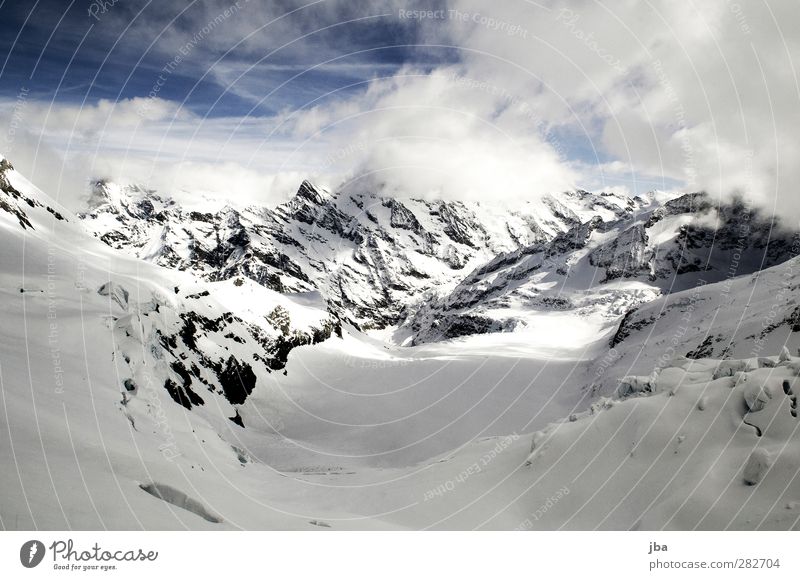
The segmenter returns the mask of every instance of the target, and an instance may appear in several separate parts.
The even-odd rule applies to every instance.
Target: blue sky
[[[246,203],[272,204],[288,197],[307,176],[328,187],[379,190],[385,194],[517,202],[564,188],[615,189],[637,194],[656,188],[705,189],[720,197],[746,193],[764,205],[794,201],[788,186],[798,172],[796,139],[789,128],[800,124],[800,89],[795,68],[800,33],[789,24],[800,17],[797,2],[775,0],[744,8],[724,0],[711,0],[695,6],[661,0],[610,7],[596,0],[445,0],[429,2],[418,0],[299,0],[179,2],[124,0],[5,2],[0,3],[0,121],[6,128],[0,151],[52,194],[78,207],[91,178],[141,182],[177,195],[201,190]]]
[[[258,114],[271,114],[334,89],[379,75],[389,74],[418,56],[418,50],[401,46],[415,43],[414,22],[399,21],[379,6],[370,10],[367,3],[354,3],[348,13],[341,12],[328,22],[315,15],[316,4],[298,10],[298,4],[254,10],[249,2],[229,3],[187,3],[120,0],[102,12],[101,3],[78,0],[69,3],[43,0],[34,3],[4,2],[0,6],[0,51],[6,60],[0,78],[0,90],[5,97],[15,97],[21,87],[27,87],[34,98],[77,103],[148,95],[166,63],[178,54],[182,38],[187,42],[226,10],[232,14],[201,39],[161,88],[160,98],[186,102],[186,106],[201,115],[221,116],[246,112],[256,103]],[[237,87],[226,84],[208,68],[215,65],[239,69],[254,68],[238,81],[244,93],[267,94],[298,73],[302,76],[265,100],[243,97]],[[335,57],[336,63],[306,72],[308,67]],[[444,50],[426,57],[440,60],[454,57]],[[258,52],[254,52],[249,34],[258,35]],[[268,53],[295,39],[294,45],[278,50],[269,58]],[[269,25],[271,20],[293,10],[297,11]],[[297,36],[311,33],[308,38],[295,40]]]

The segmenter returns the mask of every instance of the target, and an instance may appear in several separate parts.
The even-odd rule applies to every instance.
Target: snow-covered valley
[[[800,242],[736,205],[716,209],[701,197],[655,194],[646,199],[575,192],[512,211],[434,202],[347,198],[303,184],[294,200],[276,208],[193,213],[145,189],[101,183],[81,217],[61,207],[3,161],[0,176],[0,385],[2,413],[0,518],[5,529],[661,529],[797,529],[800,525],[800,436],[798,419]]]

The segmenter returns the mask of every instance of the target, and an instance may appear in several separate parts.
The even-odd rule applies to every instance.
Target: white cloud
[[[800,220],[800,198],[794,189],[800,178],[796,132],[800,124],[800,89],[794,60],[800,53],[800,5],[794,2],[738,3],[722,0],[686,4],[660,0],[606,4],[587,0],[489,3],[478,0],[451,0],[445,17],[416,22],[420,44],[451,46],[456,48],[421,47],[420,58],[456,50],[460,63],[429,68],[409,65],[391,78],[375,78],[358,94],[340,98],[336,92],[299,111],[286,111],[274,118],[198,118],[171,102],[154,100],[143,117],[137,99],[82,108],[28,106],[28,130],[71,158],[82,155],[89,168],[143,180],[161,180],[178,189],[211,184],[222,189],[235,184],[235,196],[271,203],[295,188],[286,184],[307,175],[329,184],[359,189],[381,187],[397,195],[439,195],[453,198],[518,199],[568,187],[627,188],[633,193],[682,180],[687,189],[705,189],[720,199],[743,193],[761,206],[790,220]],[[352,9],[335,9],[327,3],[309,19],[296,21],[278,38],[254,35],[243,45],[254,61],[271,49],[317,28],[356,16]],[[353,38],[344,38],[341,48],[309,36],[260,66],[320,61],[358,47]],[[225,31],[208,38],[207,48],[223,49],[251,33],[258,18],[239,18],[225,23]],[[226,87],[243,62],[219,63],[217,77]],[[174,30],[166,47],[181,45],[187,30]],[[258,85],[251,82],[237,92],[258,97]],[[366,14],[385,9],[397,14],[398,2],[387,2]],[[285,8],[262,15],[275,18]],[[215,9],[196,17],[201,22]]]
[[[320,132],[338,148],[351,141],[366,144],[360,159],[345,160],[357,169],[354,184],[383,184],[391,191],[412,195],[437,194],[454,197],[524,197],[570,185],[635,187],[635,192],[680,180],[691,190],[703,189],[721,199],[743,194],[762,207],[789,220],[800,219],[800,198],[794,189],[800,175],[796,129],[800,124],[800,95],[794,61],[800,44],[798,28],[787,25],[800,17],[800,6],[787,2],[748,5],[716,0],[698,4],[663,1],[606,5],[594,2],[550,2],[546,8],[523,2],[486,4],[477,0],[451,1],[447,17],[419,22],[422,40],[461,47],[462,63],[425,74],[406,68],[396,79],[375,81],[364,95],[304,113],[296,127]]]
[[[293,123],[296,135],[305,137],[309,143],[322,142],[334,152],[342,151],[346,154],[334,154],[338,171],[350,173],[344,187],[359,190],[381,190],[392,195],[442,197],[460,199],[516,199],[575,186],[575,174],[559,157],[558,149],[544,137],[545,128],[527,105],[493,86],[464,77],[456,66],[427,74],[407,68],[391,79],[374,82],[364,95],[328,108],[316,108],[299,115]]]
[[[113,103],[103,100],[93,105],[81,106],[31,101],[20,107],[13,101],[0,102],[0,118],[16,125],[12,139],[7,139],[3,153],[38,186],[72,209],[80,209],[86,198],[90,180],[100,178],[123,182],[142,183],[176,197],[192,201],[190,192],[208,192],[240,205],[255,203],[271,205],[284,200],[295,192],[306,173],[289,164],[295,145],[273,132],[279,121],[275,119],[243,118],[201,118],[183,109],[175,103],[159,99],[135,98]]]

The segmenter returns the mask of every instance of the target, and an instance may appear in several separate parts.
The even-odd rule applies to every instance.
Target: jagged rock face
[[[96,183],[87,213],[80,214],[87,228],[107,244],[163,266],[190,271],[212,282],[242,276],[279,292],[320,290],[339,317],[365,329],[395,324],[406,306],[425,292],[451,288],[470,271],[498,254],[554,240],[570,244],[558,236],[601,213],[608,218],[630,215],[637,203],[621,196],[602,196],[581,192],[543,200],[512,211],[458,202],[401,200],[370,195],[332,194],[303,181],[295,197],[274,209],[252,207],[242,210],[227,207],[215,212],[190,211],[142,187],[125,187],[103,182]]]
[[[715,207],[705,194],[695,193],[675,198],[658,207],[644,206],[641,200],[634,201],[631,211],[621,210],[612,214],[623,216],[606,222],[599,215],[586,221],[575,220],[572,227],[549,240],[532,244],[497,256],[469,274],[448,293],[433,297],[424,304],[407,310],[398,337],[410,336],[412,344],[462,336],[469,327],[474,333],[513,330],[526,325],[526,315],[543,311],[568,310],[587,316],[603,316],[611,320],[662,294],[683,290],[699,283],[719,282],[781,263],[793,257],[791,236],[775,228],[773,222],[737,203]],[[615,341],[623,340],[626,332],[645,322],[626,317]],[[709,349],[698,345],[700,355]]]
[[[592,265],[605,269],[605,279],[609,280],[624,277],[633,277],[645,272],[649,272],[655,252],[649,245],[649,238],[643,224],[637,224],[624,231],[610,242],[601,246],[590,254],[589,259]]]
[[[763,215],[760,211],[748,207],[739,201],[717,208],[719,225],[716,229],[708,226],[690,224],[681,231],[679,237],[680,243],[697,256],[708,261],[713,261],[715,257],[722,255],[732,261],[741,261],[748,253],[753,254],[751,258],[758,262],[758,270],[786,261],[792,242],[792,235],[778,227],[774,219]],[[753,271],[753,264],[737,268],[738,274],[746,274]],[[735,258],[736,253],[743,254],[740,258]]]
[[[526,324],[520,310],[573,310],[614,318],[661,294],[685,289],[700,277],[710,283],[777,264],[790,257],[788,236],[774,229],[772,222],[736,203],[716,208],[704,193],[687,194],[660,204],[651,199],[577,191],[546,197],[512,211],[459,202],[383,198],[373,195],[332,194],[304,181],[293,198],[275,208],[251,207],[241,210],[227,207],[211,212],[190,211],[144,188],[97,183],[88,213],[81,215],[87,227],[107,244],[168,267],[190,271],[213,282],[242,276],[281,293],[319,290],[336,316],[365,330],[398,324],[414,343],[484,332],[510,331]]]
[[[54,219],[61,221],[66,221],[66,218],[58,211],[49,205],[45,204],[34,198],[24,194],[12,183],[13,179],[12,175],[14,169],[10,162],[0,155],[0,210],[13,216],[18,222],[23,229],[35,229],[27,215],[25,208],[42,208],[52,215]]]
[[[189,410],[213,402],[213,407],[222,409],[232,406],[230,419],[242,428],[246,426],[238,411],[265,375],[284,368],[291,350],[299,346],[316,344],[336,335],[341,337],[341,325],[335,318],[328,316],[311,325],[297,324],[286,309],[279,305],[255,322],[247,321],[215,302],[213,293],[207,290],[187,294],[176,287],[174,296],[167,297],[155,292],[146,300],[134,300],[123,284],[108,282],[96,290],[98,294],[109,298],[112,315],[109,322],[115,335],[113,357],[118,375],[124,377],[123,406],[143,390],[162,386],[173,401]]]
[[[585,223],[578,222],[571,228],[548,241],[540,242],[499,256],[473,271],[449,293],[429,300],[414,310],[409,310],[398,335],[411,335],[411,345],[478,333],[510,331],[527,326],[524,311],[590,309],[595,303],[586,303],[586,298],[575,296],[583,290],[567,286],[573,268],[582,264],[576,259],[585,254],[595,235],[605,233],[611,225],[597,215]],[[619,305],[608,310],[609,317],[624,313]],[[620,300],[626,305],[634,299],[621,294]],[[602,300],[609,301],[607,294]]]
[[[382,206],[390,208],[390,224],[393,228],[397,228],[409,230],[420,235],[424,235],[424,230],[414,214],[401,203],[394,199],[387,199],[382,202]]]
[[[645,278],[661,286],[684,274],[696,272],[709,282],[746,274],[781,263],[790,258],[791,234],[778,228],[772,219],[738,201],[716,207],[704,193],[690,193],[669,201],[651,213],[645,221],[633,225],[596,249],[589,256],[591,264],[604,270],[604,281],[622,278]]]
[[[293,328],[287,313],[278,325],[274,317],[267,316],[257,325],[248,323],[229,311],[213,317],[201,305],[195,304],[193,309],[171,310],[168,303],[156,300],[144,305],[124,306],[131,315],[121,317],[115,325],[119,330],[120,357],[130,366],[132,360],[124,346],[131,342],[153,358],[150,366],[161,366],[166,375],[164,387],[174,400],[188,409],[203,405],[206,391],[224,396],[231,405],[242,405],[256,386],[257,378],[253,365],[260,365],[266,373],[282,369],[285,365],[290,351],[295,347],[319,343],[335,334],[341,335],[340,324],[333,319],[322,320],[319,326],[301,330]],[[148,317],[150,332],[146,335],[136,334],[131,318],[143,329],[142,317]],[[201,344],[210,340],[217,346],[217,352],[212,352]],[[196,301],[209,293],[186,297],[187,301]]]
[[[94,361],[112,360],[122,395],[121,410],[129,408],[140,395],[156,396],[161,387],[175,403],[191,410],[226,409],[230,419],[242,428],[246,424],[238,410],[269,373],[284,369],[291,351],[300,346],[316,344],[336,335],[341,337],[341,323],[334,314],[327,313],[317,297],[293,298],[271,292],[238,276],[234,280],[213,284],[161,270],[146,264],[137,264],[134,276],[105,269],[99,278],[93,264],[80,271],[90,273],[78,283],[61,285],[57,294],[59,302],[80,302],[80,320],[87,333],[108,332],[110,338]],[[251,235],[238,213],[228,208],[214,214],[183,211],[152,192],[138,188],[121,195],[119,191],[96,191],[91,203],[97,219],[120,225],[118,230],[104,232],[105,243],[135,240],[154,231],[160,234],[154,240],[171,239],[162,232],[184,221],[193,225],[192,237],[185,235],[170,253],[153,243],[139,248],[160,261],[167,259],[186,260],[213,280],[227,278],[226,268],[234,267],[251,245]],[[112,252],[90,237],[68,210],[55,210],[56,203],[22,177],[7,161],[0,156],[0,231],[5,242],[24,231],[24,243],[41,256],[43,248],[63,244],[68,248],[61,256],[80,258],[98,251],[113,257]],[[88,304],[104,303],[102,319],[83,312],[83,300]],[[220,296],[236,295],[234,305],[236,312],[220,303]],[[139,278],[139,265],[150,274]],[[176,286],[167,294],[162,290],[174,282]],[[90,277],[104,282],[85,285]],[[19,293],[30,291],[22,286]]]
[[[665,202],[663,207],[654,211],[648,223],[648,227],[667,216],[691,213],[699,213],[706,212],[714,206],[706,193],[698,192],[693,193],[688,193],[677,198]]]
[[[644,275],[660,284],[681,275],[693,272],[704,273],[706,282],[748,273],[781,263],[790,257],[791,235],[777,228],[773,220],[762,216],[758,211],[746,207],[740,201],[715,207],[707,195],[700,193],[691,193],[669,201],[651,213],[646,221],[634,225],[597,249],[590,256],[590,263],[605,270],[605,280],[623,278],[640,278]]]

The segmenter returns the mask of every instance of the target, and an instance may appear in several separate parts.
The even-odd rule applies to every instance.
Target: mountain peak
[[[89,213],[104,208],[111,213],[127,212],[139,218],[144,218],[158,210],[171,206],[175,203],[171,198],[161,195],[153,189],[134,183],[123,184],[103,179],[99,179],[92,182],[89,194],[85,204],[86,209],[84,213]]]
[[[304,180],[298,189],[296,196],[303,198],[315,204],[322,204],[325,200],[327,196],[325,192],[314,185],[308,180]]]

